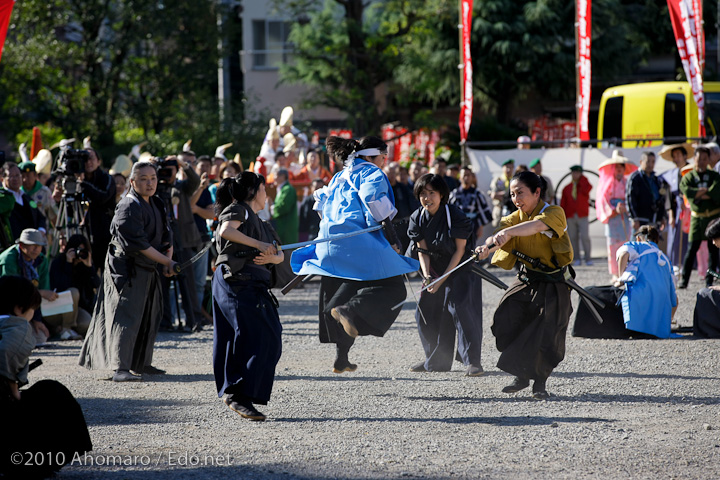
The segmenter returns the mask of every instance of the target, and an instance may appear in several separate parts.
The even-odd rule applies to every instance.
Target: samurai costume
[[[626,284],[626,291],[622,298],[622,308],[626,329],[634,331],[649,334],[659,338],[671,338],[671,315],[672,307],[678,306],[673,276],[673,268],[667,256],[652,242],[638,242],[634,241],[625,243],[617,252],[618,258],[627,252],[629,254],[627,267],[619,279]]]
[[[566,268],[573,260],[572,246],[566,231],[567,223],[563,209],[558,206],[550,206],[541,199],[530,217],[520,210],[502,218],[498,231],[528,221],[539,220],[548,226],[548,230],[529,236],[513,237],[493,254],[492,263],[507,270],[511,270],[519,258],[511,252],[516,250],[556,270],[548,273],[535,269],[527,262],[522,260],[518,278],[505,293],[494,315],[494,322],[491,329],[496,338],[496,345],[501,354],[497,364],[498,368],[519,377],[544,382],[564,357],[566,332],[572,308],[569,289],[565,282]]]
[[[254,403],[265,405],[269,401],[274,381],[276,366],[282,354],[281,336],[282,328],[277,310],[277,301],[270,291],[273,281],[273,265],[255,265],[251,256],[243,256],[243,252],[254,250],[247,246],[218,237],[216,243],[218,254],[212,285],[214,330],[213,367],[218,395],[238,396]],[[270,244],[276,240],[273,232],[246,203],[231,203],[218,217],[219,224],[235,220],[242,222],[238,230],[248,236]]]
[[[320,243],[295,250],[292,254],[291,267],[297,275],[322,275],[319,305],[320,343],[337,343],[339,360],[347,365],[347,354],[354,341],[331,316],[330,311],[337,306],[348,306],[359,335],[372,335],[382,337],[389,329],[401,311],[392,307],[405,299],[406,291],[401,275],[419,270],[418,261],[397,254],[381,231],[375,231],[340,240]],[[359,158],[349,158],[343,171],[335,175],[328,186],[313,192],[316,200],[315,210],[323,212],[318,239],[348,233],[379,225],[384,219],[392,219],[396,213],[391,185],[382,170],[373,164]]]
[[[21,386],[28,384],[29,357],[35,345],[35,338],[28,320],[13,316],[0,316],[0,409],[3,414],[3,428],[0,437],[0,478],[3,474],[10,478],[44,478],[52,475],[66,464],[70,463],[76,454],[83,454],[93,448],[83,413],[80,406],[68,389],[59,382],[52,380],[42,380],[20,391],[20,401],[11,398],[6,388],[6,380],[16,382]],[[29,454],[40,454],[46,462],[28,462]],[[24,461],[18,463],[12,452],[22,452]],[[53,408],[48,409],[49,402]]]
[[[455,353],[455,334],[457,329],[459,359],[467,366],[481,367],[482,325],[482,298],[481,281],[472,271],[472,265],[468,264],[448,277],[436,292],[430,293],[426,291],[421,294],[416,313],[416,318],[419,334],[426,358],[424,367],[426,371],[450,371]],[[430,265],[433,277],[438,277],[445,272],[456,249],[455,239],[470,239],[474,224],[459,208],[446,204],[432,216],[422,207],[415,211],[410,218],[408,234],[415,246],[424,239],[428,250],[422,252],[430,257]],[[461,262],[467,260],[471,254],[471,245],[467,241]]]
[[[148,203],[132,189],[117,206],[110,228],[112,237],[103,274],[103,285],[94,308],[93,317],[80,354],[79,364],[90,369],[132,370],[139,373],[151,365],[158,324],[162,316],[163,294],[160,285],[158,265],[140,252],[152,247],[161,252],[167,250],[173,242],[162,201],[156,196],[150,197]]]

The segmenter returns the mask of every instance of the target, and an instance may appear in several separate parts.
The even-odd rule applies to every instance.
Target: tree
[[[371,3],[364,0],[326,0],[319,8],[314,1],[276,0],[278,4],[295,19],[289,39],[294,45],[293,62],[281,67],[282,82],[299,83],[312,88],[304,103],[307,107],[321,105],[336,108],[347,113],[349,123],[358,134],[379,133],[380,127],[388,117],[392,103],[383,89],[392,78],[393,70],[404,49],[411,43],[413,26],[431,13],[434,5],[443,2],[422,0],[387,0]]]
[[[145,137],[170,132],[191,136],[196,128],[202,128],[203,139],[215,144],[218,132],[216,89],[219,33],[216,24],[216,2],[209,0],[166,0],[162,2],[147,0],[29,0],[16,3],[0,69],[0,108],[13,133],[47,121],[62,128],[66,135],[78,138],[91,134],[94,145],[107,148],[114,146],[116,129],[140,127]]]

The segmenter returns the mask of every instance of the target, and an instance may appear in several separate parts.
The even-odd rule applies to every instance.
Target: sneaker
[[[574,266],[581,266],[581,260],[577,259],[579,260],[575,260],[573,263]]]
[[[257,410],[251,402],[246,400],[237,401],[231,396],[227,396],[223,401],[229,408],[240,415],[241,417],[249,419],[253,421],[266,421],[266,416]]]
[[[112,379],[113,382],[121,382],[138,381],[142,381],[142,377],[134,375],[127,370],[117,370],[113,376]]]
[[[515,377],[512,383],[502,389],[502,393],[515,393],[528,387],[529,385],[529,380],[525,378]]]
[[[586,266],[593,266],[594,264],[595,263],[591,260],[586,260],[585,263]]]
[[[343,326],[343,328],[348,335],[353,338],[357,337],[359,333],[353,322],[349,316],[349,308],[345,306],[340,306],[332,308],[331,312],[331,316],[339,323]]]
[[[688,281],[687,281],[683,279],[679,282],[678,287],[680,289],[686,289],[688,286]]]
[[[466,371],[465,376],[471,377],[475,377],[483,375],[485,373],[482,367],[480,366],[476,366],[472,364],[468,366]]]
[[[84,338],[72,329],[63,329],[59,336],[60,340],[67,341],[81,340]]]
[[[415,373],[426,372],[427,370],[425,366],[425,361],[413,365],[410,369],[410,371]]]
[[[533,398],[540,400],[544,400],[549,399],[550,395],[546,390],[545,381],[540,381],[536,380],[533,384],[533,389],[532,387],[533,394]]]

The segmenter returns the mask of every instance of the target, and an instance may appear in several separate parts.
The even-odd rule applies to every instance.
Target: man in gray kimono
[[[156,166],[148,162],[138,162],[133,167],[130,177],[131,189],[118,205],[110,228],[112,236],[103,277],[103,288],[98,297],[92,320],[81,351],[79,364],[90,369],[114,369],[115,373],[112,380],[118,382],[142,380],[141,373],[165,373],[151,366],[154,343],[163,305],[158,265],[164,265],[163,274],[170,276],[175,264],[172,260],[172,235],[166,224],[166,217],[162,201],[154,196],[158,183]]]

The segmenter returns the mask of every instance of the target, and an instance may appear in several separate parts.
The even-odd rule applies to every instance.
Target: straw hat
[[[687,154],[687,158],[690,158],[694,155],[695,147],[688,143],[682,143],[680,144],[664,145],[658,154],[661,157],[665,160],[672,162],[672,150],[677,148],[681,148],[685,150]]]
[[[622,155],[622,152],[615,150],[612,155],[611,158],[605,161],[598,166],[598,170],[603,170],[604,168],[616,165],[625,165],[625,171],[624,175],[628,175],[639,168],[630,160]]]

